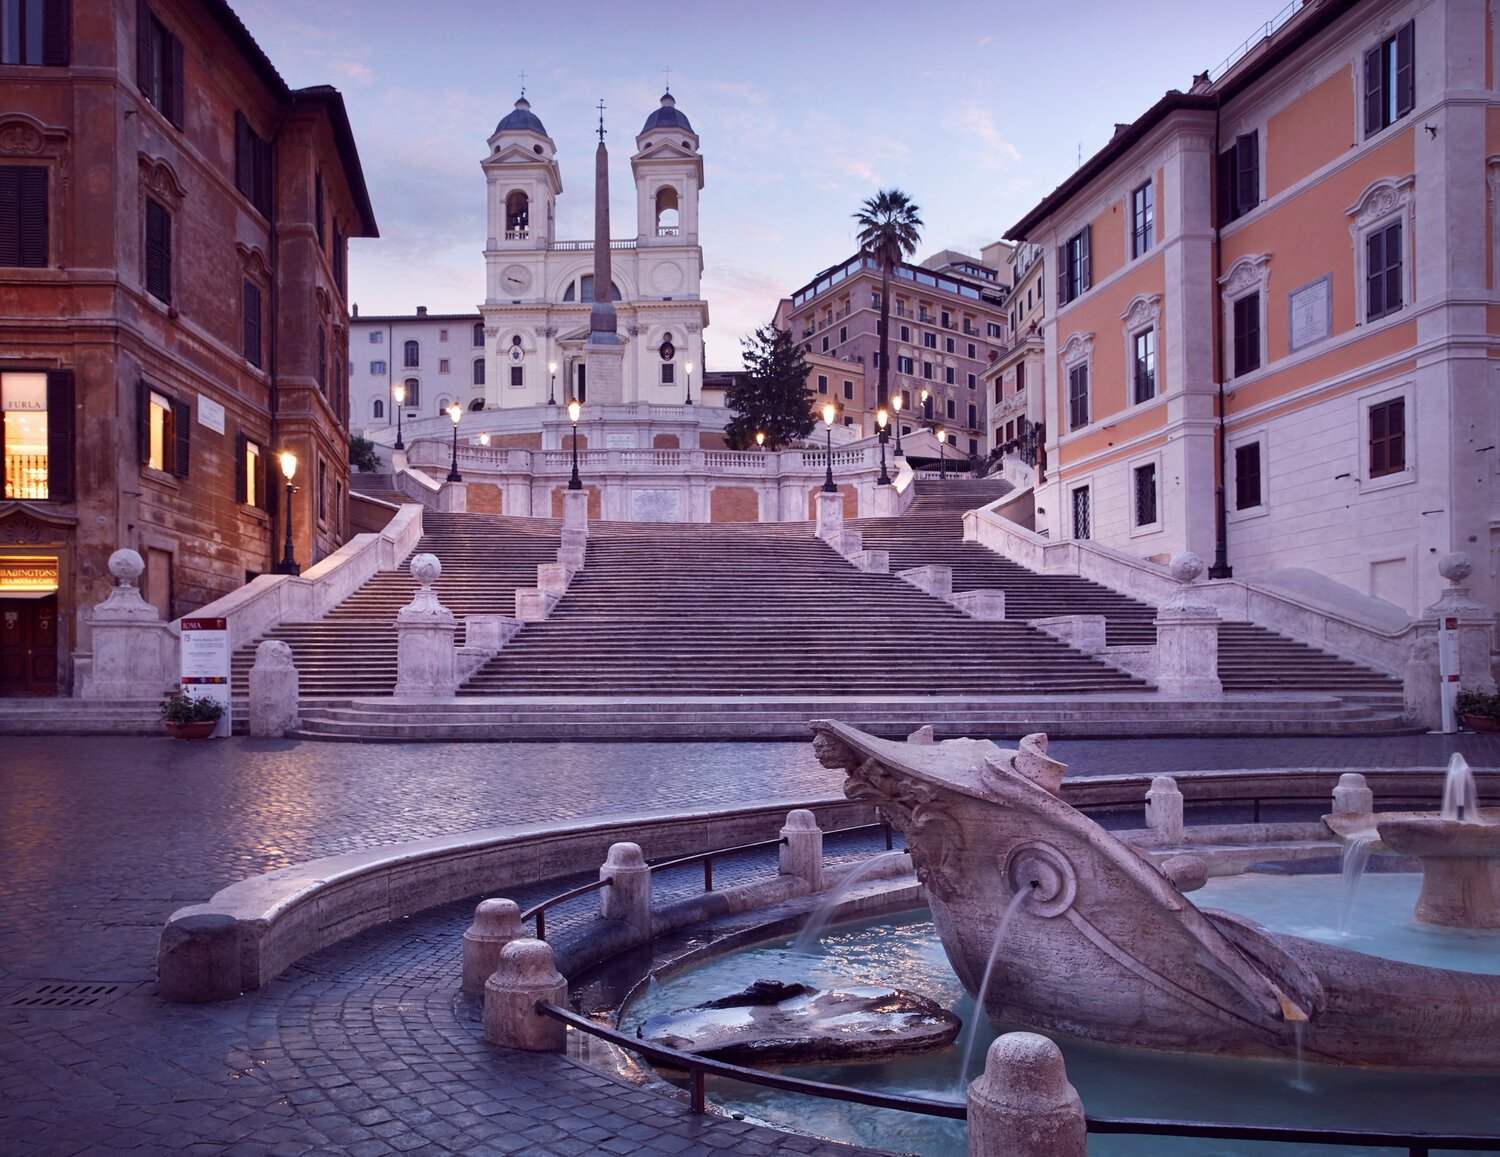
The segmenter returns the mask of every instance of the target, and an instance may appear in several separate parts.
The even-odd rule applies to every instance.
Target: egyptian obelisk
[[[623,364],[624,348],[618,333],[617,316],[612,297],[608,171],[608,159],[603,118],[604,102],[600,100],[599,144],[596,153],[593,299],[590,316],[590,330],[585,349],[587,399],[589,403],[625,401],[623,387]]]

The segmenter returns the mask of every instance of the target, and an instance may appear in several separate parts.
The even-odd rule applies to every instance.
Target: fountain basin
[[[1424,923],[1448,927],[1481,929],[1500,928],[1500,808],[1477,809],[1471,818],[1462,820],[1445,818],[1435,813],[1402,812],[1329,815],[1324,822],[1342,841],[1365,840],[1373,853],[1412,856],[1420,862],[1424,882],[1414,912],[1415,918]]]

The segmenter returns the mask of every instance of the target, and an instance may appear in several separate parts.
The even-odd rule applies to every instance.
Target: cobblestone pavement
[[[841,777],[818,766],[807,744],[627,744],[355,745],[247,740],[186,744],[165,738],[7,738],[0,782],[0,1152],[9,1155],[102,1153],[294,1155],[308,1153],[858,1153],[722,1118],[693,1118],[680,1104],[585,1071],[561,1057],[510,1054],[481,1042],[471,1007],[456,999],[457,935],[468,919],[463,905],[378,929],[310,958],[259,992],[221,1006],[172,1006],[156,1000],[151,982],[157,934],[169,913],[243,877],[312,858],[440,834],[526,822],[594,818],[837,795]],[[1500,739],[1468,735],[1356,739],[1058,741],[1052,751],[1082,775],[1274,766],[1349,768],[1440,766],[1459,749],[1477,766],[1500,767]],[[40,980],[117,985],[92,1008],[38,1010],[13,1003]]]

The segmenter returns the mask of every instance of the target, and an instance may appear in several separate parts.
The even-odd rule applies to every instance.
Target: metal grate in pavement
[[[54,1010],[98,1008],[110,1003],[122,996],[133,985],[117,982],[80,982],[40,981],[14,993],[6,999],[7,1006],[37,1010]]]

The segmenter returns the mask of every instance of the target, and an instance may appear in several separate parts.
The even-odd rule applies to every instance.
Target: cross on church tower
[[[604,127],[604,119],[603,114],[606,107],[602,97],[598,105],[599,114],[599,124],[598,133],[602,145],[606,131]]]
[[[670,74],[671,70],[669,66],[663,69],[665,80],[665,91],[670,93]]]
[[[523,70],[519,75],[521,86],[521,96],[524,98],[526,90],[526,81],[527,73]]]

